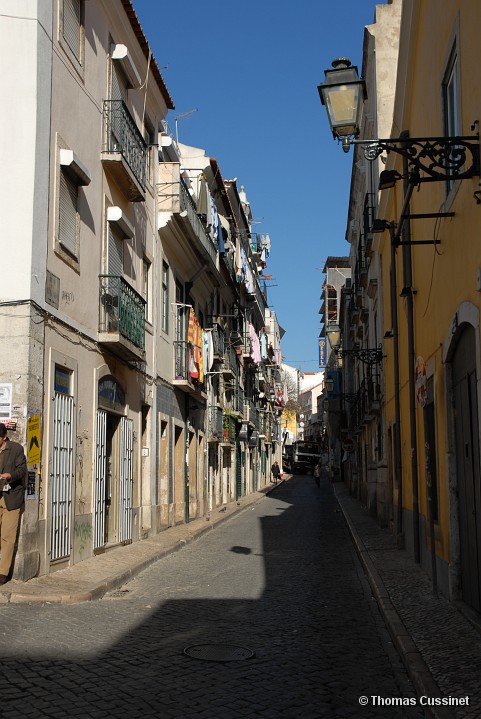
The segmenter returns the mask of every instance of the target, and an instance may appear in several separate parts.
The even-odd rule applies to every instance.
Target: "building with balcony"
[[[14,576],[23,579],[49,573],[119,545],[136,541],[211,511],[268,481],[267,469],[277,452],[279,461],[278,398],[281,331],[273,310],[269,310],[259,257],[271,241],[255,239],[247,197],[234,180],[224,180],[215,159],[173,140],[165,116],[174,105],[130,0],[50,0],[40,3],[28,0],[21,18],[14,2],[7,2],[0,19],[0,37],[6,60],[8,101],[1,119],[4,138],[20,125],[24,141],[6,146],[2,190],[5,201],[4,222],[13,252],[5,259],[0,332],[11,350],[0,371],[0,386],[6,398],[1,414],[17,441],[25,442],[28,428],[36,426],[40,453],[29,450],[29,483]],[[17,87],[31,88],[20,95]]]
[[[158,376],[162,386],[158,407],[168,434],[177,431],[180,446],[184,445],[187,432],[194,461],[176,471],[176,460],[174,455],[174,479],[163,504],[168,522],[205,513],[265,484],[268,477],[267,468],[278,446],[277,415],[272,409],[275,401],[275,366],[280,357],[280,331],[273,312],[268,311],[265,288],[261,288],[252,242],[250,206],[243,190],[239,193],[235,180],[225,180],[215,159],[207,157],[203,150],[177,143],[164,122],[158,195],[158,230],[162,250],[163,306],[161,313],[166,319],[158,338]],[[187,501],[187,481],[189,488],[189,505]]]
[[[3,165],[4,224],[10,246],[16,249],[5,259],[1,298],[0,333],[12,351],[5,354],[0,381],[11,387],[10,418],[20,441],[24,441],[31,418],[40,425],[41,459],[29,453],[29,486],[14,575],[24,579],[52,571],[117,545],[142,538],[155,529],[152,507],[159,501],[153,472],[155,425],[154,409],[155,385],[154,327],[158,319],[152,292],[155,248],[153,234],[148,229],[157,217],[157,175],[156,148],[159,126],[173,102],[129,0],[89,2],[82,0],[47,0],[41,3],[26,1],[19,16],[17,3],[7,2],[2,11],[0,33],[8,78],[5,106],[1,121],[4,138],[19,130],[23,141],[5,146]]]
[[[385,317],[387,307],[381,297],[386,280],[383,276],[373,226],[378,210],[378,192],[379,174],[384,167],[382,160],[368,160],[361,145],[353,148],[353,159],[346,236],[350,246],[349,263],[352,269],[351,280],[344,288],[342,308],[342,373],[341,396],[342,430],[341,445],[354,446],[355,450],[344,454],[343,475],[350,488],[383,526],[393,521],[393,477],[388,469],[387,450],[385,442],[386,426],[384,407],[384,379],[382,357],[386,343],[383,329],[390,323]],[[400,17],[402,3],[395,0],[385,5],[376,5],[374,23],[365,27],[364,38],[362,75],[366,80],[367,96],[364,109],[362,131],[363,137],[387,137],[391,130],[398,55]]]

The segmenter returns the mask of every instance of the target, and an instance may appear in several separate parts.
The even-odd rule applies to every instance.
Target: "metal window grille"
[[[133,421],[122,416],[120,424],[120,475],[119,498],[119,541],[122,542],[132,539],[132,498],[133,494],[132,490],[133,480]]]
[[[74,476],[74,406],[73,397],[62,394],[56,393],[54,398],[53,413],[53,445],[51,487],[51,516],[50,539],[50,557],[51,561],[70,556],[71,547],[71,531],[72,491]]]
[[[94,501],[93,513],[94,515],[94,549],[101,547],[105,544],[105,500],[106,478],[106,443],[107,421],[107,412],[98,409],[96,421],[95,470]]]

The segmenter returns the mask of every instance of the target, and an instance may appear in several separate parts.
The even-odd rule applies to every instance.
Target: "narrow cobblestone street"
[[[296,477],[276,488],[271,494],[178,553],[162,559],[121,589],[112,592],[100,601],[74,605],[1,605],[3,673],[2,718],[37,717],[98,717],[221,718],[256,717],[317,718],[424,717],[420,706],[399,707],[381,702],[395,698],[414,699],[414,691],[381,618],[329,484],[317,488],[312,477]],[[211,643],[239,645],[256,653],[250,660],[223,662],[197,660],[183,654],[186,647]],[[367,706],[359,706],[361,696],[369,697]],[[379,706],[371,697],[380,697]]]

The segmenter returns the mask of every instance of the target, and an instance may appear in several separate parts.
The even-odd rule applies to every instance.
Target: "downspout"
[[[416,408],[415,403],[415,358],[414,335],[414,317],[412,275],[412,258],[410,222],[403,222],[402,226],[403,258],[403,295],[406,300],[408,341],[408,373],[410,433],[413,506],[413,545],[414,559],[416,563],[420,563],[419,503],[419,490],[417,448]],[[407,158],[403,158],[403,174],[405,178],[403,184],[405,196],[412,194],[412,184],[409,180],[409,166]],[[406,132],[400,136],[407,136]]]
[[[189,523],[190,519],[190,511],[189,502],[190,498],[189,485],[189,431],[190,427],[189,418],[190,405],[189,400],[189,395],[185,394],[185,412],[184,433],[185,447],[184,470],[184,502],[185,506],[184,513],[184,517],[185,523]]]
[[[394,223],[390,223],[389,228],[390,232],[391,250],[391,318],[393,337],[394,363],[394,389],[395,411],[394,440],[394,455],[395,473],[398,489],[398,496],[396,520],[396,533],[398,540],[398,545],[400,545],[403,534],[403,487],[401,441],[400,416],[400,384],[399,361],[399,334],[398,319],[397,296],[397,277],[396,254],[395,229]]]

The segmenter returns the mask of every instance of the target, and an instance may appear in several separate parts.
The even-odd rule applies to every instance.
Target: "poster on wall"
[[[0,422],[5,419],[10,419],[12,415],[12,384],[0,383]]]

